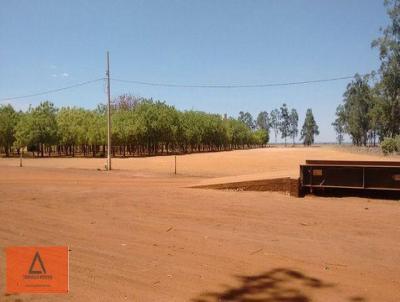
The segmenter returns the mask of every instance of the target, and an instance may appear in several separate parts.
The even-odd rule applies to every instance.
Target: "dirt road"
[[[231,192],[186,188],[192,184],[213,177],[270,173],[297,173],[299,163],[306,158],[357,159],[377,159],[373,156],[353,154],[325,148],[305,149],[277,149],[268,149],[182,156],[178,176],[171,174],[171,157],[117,160],[111,173],[95,170],[105,160],[65,159],[28,160],[24,168],[15,167],[16,160],[0,159],[0,248],[15,245],[68,245],[70,249],[70,293],[66,295],[5,295],[5,265],[4,252],[0,253],[0,301],[270,301],[400,301],[400,204],[396,201],[372,200],[352,197],[338,198],[325,198],[308,196],[299,200],[279,193],[257,192]]]

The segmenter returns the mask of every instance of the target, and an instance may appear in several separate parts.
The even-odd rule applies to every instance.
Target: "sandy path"
[[[31,161],[29,166],[22,168],[10,167],[12,161],[0,160],[0,248],[15,245],[70,245],[70,259],[70,294],[61,296],[47,295],[4,295],[4,254],[0,253],[0,301],[219,301],[212,292],[228,301],[247,301],[252,298],[261,301],[399,301],[400,297],[400,204],[395,201],[370,200],[359,198],[319,198],[310,196],[299,200],[279,193],[257,192],[230,192],[184,188],[191,183],[202,181],[202,177],[168,176],[163,166],[155,164],[149,168],[139,167],[133,159],[124,165],[132,168],[109,173],[90,170],[47,168],[61,164],[70,165],[68,159]],[[226,162],[216,153],[210,155],[195,155],[204,165],[187,167],[187,175],[201,167],[199,174],[222,176],[241,174],[261,173],[263,169],[295,171],[293,167],[310,154],[298,148],[284,153],[280,150],[256,150],[224,153]],[[316,148],[312,157],[325,158],[334,155],[338,159],[346,158],[347,154],[333,150]],[[242,161],[253,158],[257,163],[250,167],[236,164],[238,157]],[[226,169],[218,170],[208,164],[217,162]],[[168,157],[143,160],[164,161]],[[235,276],[252,276],[240,280]],[[368,157],[350,154],[360,159]]]

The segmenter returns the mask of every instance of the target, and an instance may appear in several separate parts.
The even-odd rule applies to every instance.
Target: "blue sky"
[[[205,83],[210,84],[239,83],[243,84],[289,82],[337,77],[369,72],[379,67],[378,52],[370,47],[371,40],[379,36],[379,28],[386,26],[388,20],[382,0],[279,0],[149,1],[3,1],[0,12],[0,99],[57,88],[104,76],[106,50],[111,52],[111,76],[123,79],[190,84]],[[302,124],[306,109],[311,107],[319,125],[321,134],[317,141],[335,141],[335,134],[330,124],[348,81],[343,81],[297,86],[248,89],[212,89],[152,87],[112,82],[112,96],[127,93],[164,100],[180,109],[194,109],[237,116],[239,111],[250,111],[255,117],[259,111],[276,109],[284,102],[298,110]],[[16,108],[26,109],[29,104],[35,105],[46,98],[59,106],[80,106],[91,108],[105,100],[104,83],[97,83],[55,94],[11,101]]]

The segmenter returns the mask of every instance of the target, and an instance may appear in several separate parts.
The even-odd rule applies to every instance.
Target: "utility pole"
[[[109,53],[107,50],[107,69],[106,73],[107,81],[107,95],[108,99],[107,114],[107,121],[108,125],[107,130],[107,146],[108,144],[107,151],[107,169],[109,172],[112,168],[111,167],[111,116],[111,104],[110,83],[110,70],[109,57]]]

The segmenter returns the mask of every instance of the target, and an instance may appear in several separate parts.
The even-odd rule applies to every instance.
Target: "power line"
[[[250,84],[186,84],[168,83],[146,82],[147,81],[130,80],[114,78],[111,78],[112,81],[126,83],[130,83],[148,86],[162,87],[181,88],[197,88],[220,89],[250,88],[278,87],[281,86],[288,86],[308,84],[326,82],[338,81],[342,80],[351,79],[355,76],[344,76],[342,77],[320,79],[303,81],[291,82],[272,83]],[[68,86],[50,90],[24,95],[0,99],[0,102],[4,102],[49,94],[71,89],[104,80],[104,78],[99,78],[87,81]]]
[[[250,84],[223,84],[219,85],[207,84],[187,84],[165,83],[149,82],[134,80],[128,80],[115,78],[111,78],[112,81],[124,83],[130,83],[149,86],[163,87],[186,88],[217,88],[217,89],[221,88],[225,89],[238,88],[257,88],[270,87],[287,86],[308,84],[325,82],[329,82],[350,79],[354,78],[354,76],[345,76],[341,77],[331,78],[312,80],[292,82],[272,83]]]
[[[20,99],[38,96],[54,93],[65,90],[71,89],[82,86],[90,84],[96,82],[104,80],[104,78],[99,78],[97,79],[91,80],[64,87],[50,90],[40,92],[27,95],[23,95],[14,97],[11,97],[0,99],[0,102],[4,102],[7,101]]]

